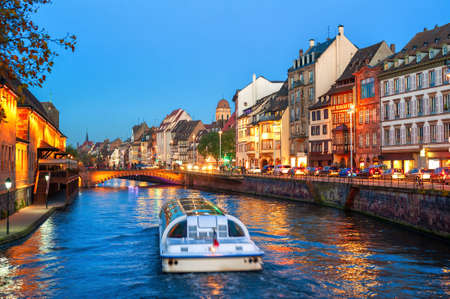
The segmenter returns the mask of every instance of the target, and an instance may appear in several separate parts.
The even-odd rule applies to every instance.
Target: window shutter
[[[384,103],[382,103],[380,109],[381,114],[380,112],[381,115],[380,116],[381,121],[385,120],[384,119],[384,112],[385,114],[384,109]]]
[[[427,121],[424,125],[424,143],[429,143],[430,141],[430,127]]]
[[[400,141],[401,144],[405,144],[406,142],[406,132],[405,127],[403,124],[400,129],[401,136]]]
[[[435,74],[436,72],[436,85],[441,85],[442,83],[442,68],[437,68]]]
[[[403,77],[401,77],[400,82],[400,92],[404,92],[404,82],[405,78]]]
[[[413,144],[417,144],[417,126],[414,124],[413,124],[411,132],[411,139],[413,140],[411,140]]]
[[[392,145],[394,144],[395,131],[393,126],[391,126],[389,130],[389,144]]]
[[[413,91],[416,87],[416,77],[415,75],[411,75],[411,88]]]

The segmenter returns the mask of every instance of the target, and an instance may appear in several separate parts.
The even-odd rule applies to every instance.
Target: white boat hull
[[[262,270],[262,257],[258,256],[251,256],[245,257],[239,256],[241,257],[216,257],[194,258],[162,258],[162,271],[170,273],[200,272],[214,272],[237,271],[255,271]]]

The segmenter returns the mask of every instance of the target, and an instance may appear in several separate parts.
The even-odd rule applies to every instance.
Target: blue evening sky
[[[68,136],[68,144],[75,144],[84,140],[87,128],[91,140],[98,141],[120,137],[124,139],[130,136],[132,126],[143,119],[150,125],[158,125],[166,114],[179,107],[183,108],[194,118],[208,123],[213,120],[216,104],[224,96],[229,102],[236,91],[251,82],[252,74],[262,75],[271,80],[286,80],[288,69],[300,48],[306,49],[310,38],[323,42],[327,37],[329,27],[331,38],[336,34],[338,24],[344,24],[346,36],[358,47],[365,47],[383,40],[396,44],[397,50],[401,49],[416,32],[449,22],[450,1],[372,1],[283,1],[247,0],[205,1],[97,0],[54,0],[52,4],[42,8],[35,18],[37,23],[54,35],[61,36],[68,32],[78,35],[78,44],[75,53],[61,50],[54,69],[42,89],[34,88],[33,92],[41,100],[51,99],[60,111],[61,130]]]

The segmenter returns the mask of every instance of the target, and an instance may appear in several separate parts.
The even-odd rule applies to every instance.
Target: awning
[[[46,159],[54,152],[60,152],[60,149],[54,147],[43,141],[41,141],[41,143],[37,150],[38,155],[38,159]]]

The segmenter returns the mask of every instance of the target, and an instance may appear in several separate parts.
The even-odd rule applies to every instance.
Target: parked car
[[[353,173],[351,172],[351,168],[341,168],[338,175],[341,177],[348,177],[352,176],[354,177],[358,175],[359,171],[359,169],[353,169]]]
[[[273,172],[274,166],[272,165],[265,165],[262,170],[262,173],[265,174],[272,174]]]
[[[441,167],[435,169],[431,176],[431,181],[433,182],[437,182],[445,184],[448,184],[450,181],[450,168],[446,167]]]
[[[392,169],[387,169],[383,171],[382,175],[381,175],[383,179],[404,179],[405,177],[405,176],[402,169],[394,168],[390,168]]]
[[[292,167],[289,165],[276,165],[273,172],[274,175],[284,175],[288,174],[289,170]]]
[[[366,168],[365,168],[358,173],[358,176],[363,177],[372,178],[376,178],[381,177],[382,173],[382,168],[377,165],[373,165]]]
[[[249,169],[248,172],[248,173],[253,174],[259,174],[261,173],[261,169],[256,167],[253,167]]]
[[[416,168],[412,169],[405,174],[406,178],[410,180],[414,180],[414,181],[418,178],[419,178],[423,181],[427,181],[431,180],[431,176],[433,172],[433,170],[421,168]]]
[[[325,166],[319,170],[319,175],[322,176],[337,176],[339,172],[337,167],[333,166]]]
[[[288,174],[290,175],[294,175],[298,176],[302,175],[306,175],[307,171],[305,167],[294,167],[290,169]]]

